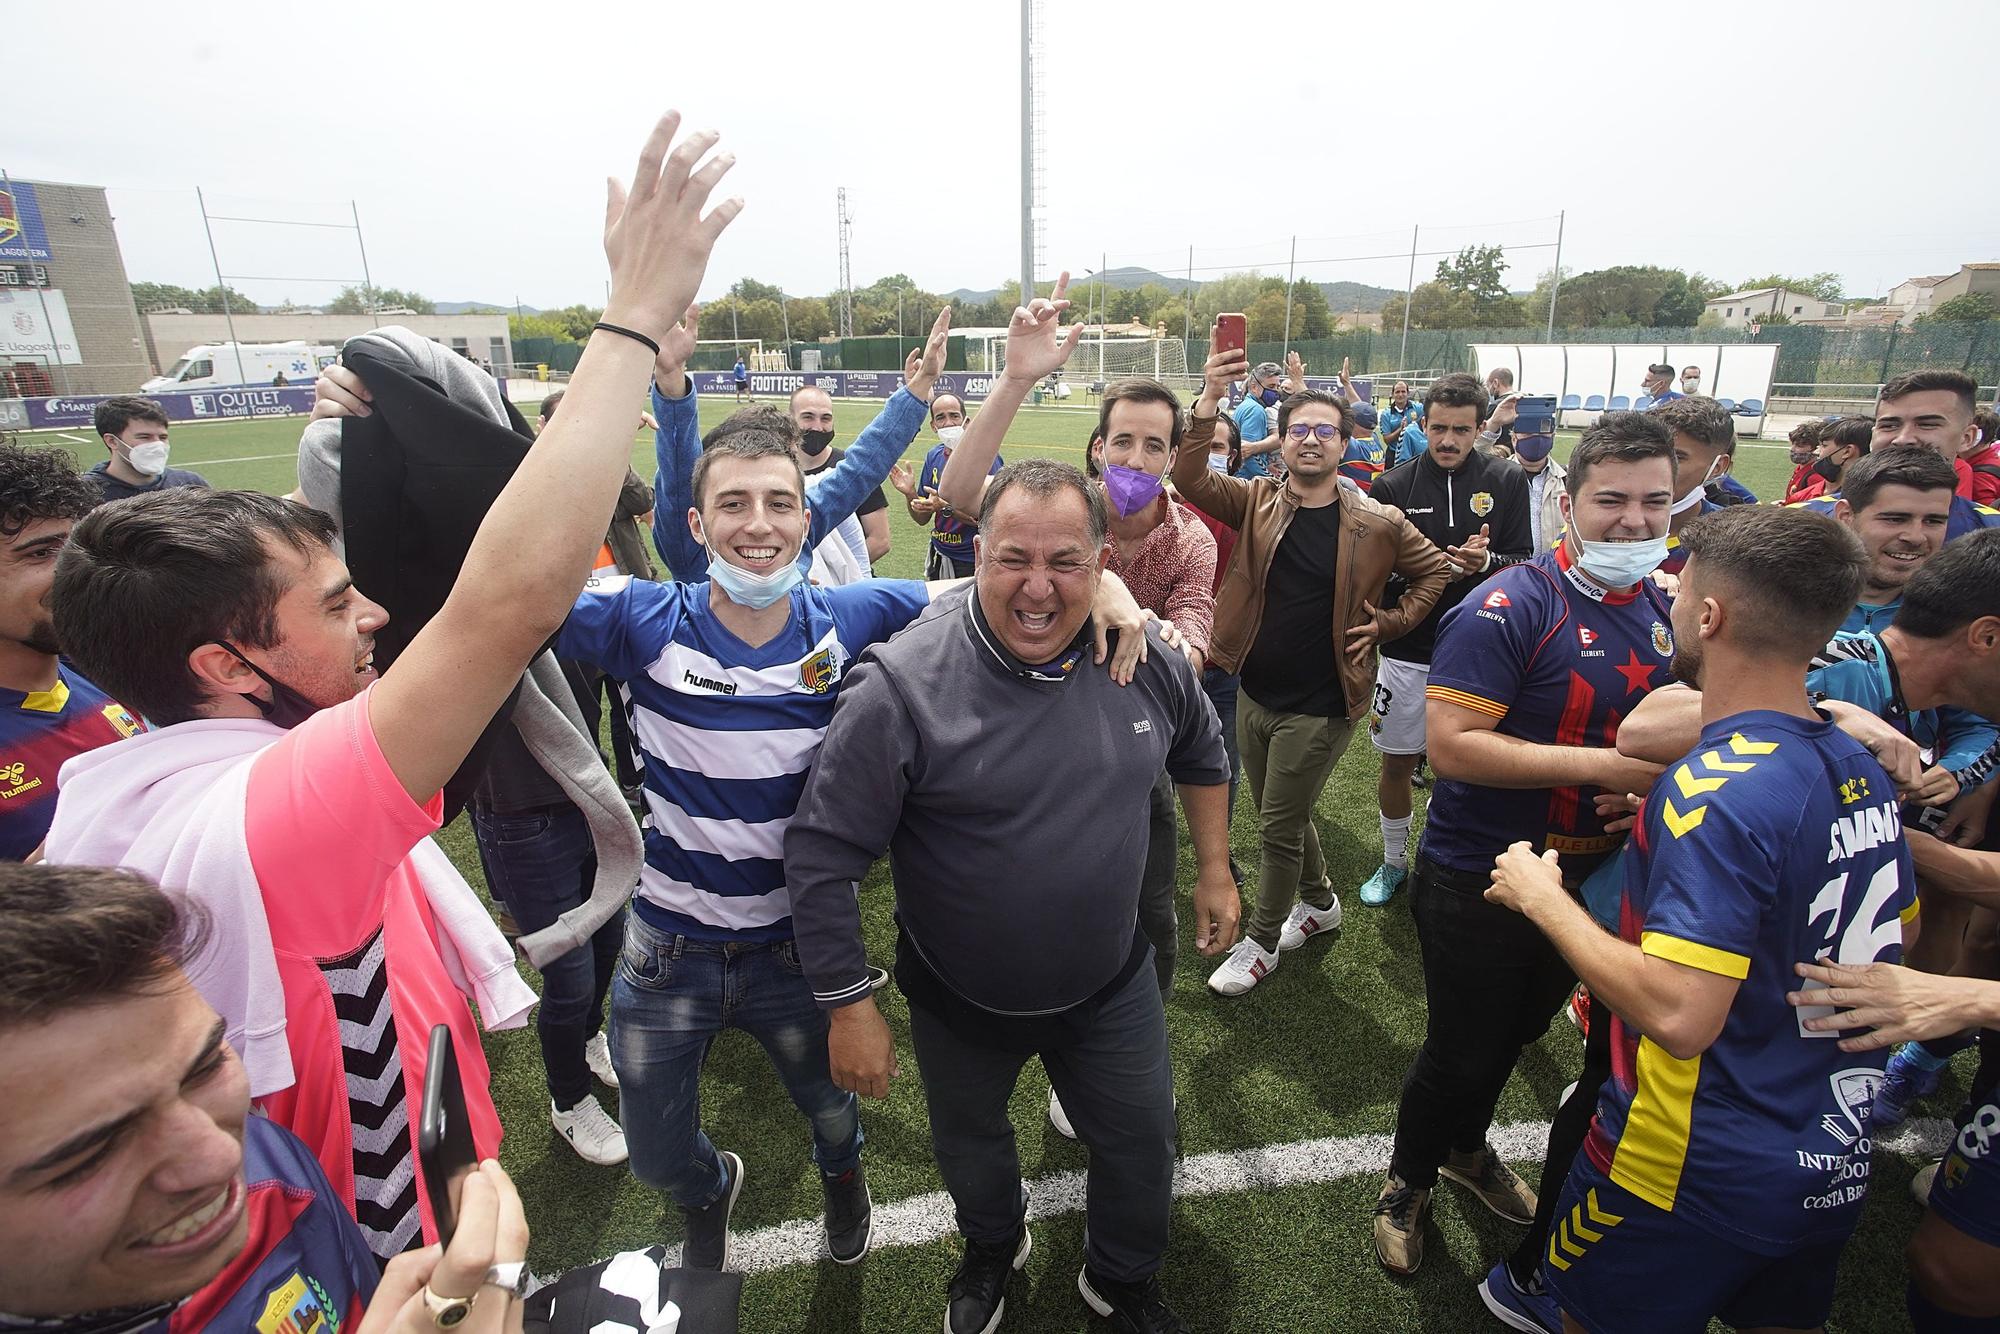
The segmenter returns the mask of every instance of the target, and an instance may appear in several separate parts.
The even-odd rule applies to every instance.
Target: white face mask
[[[1635,585],[1663,563],[1668,551],[1666,536],[1634,541],[1590,541],[1579,538],[1572,526],[1569,536],[1577,551],[1577,565],[1589,576],[1611,589],[1621,589]]]
[[[1721,461],[1719,456],[1711,464],[1701,483],[1686,495],[1674,502],[1671,508],[1671,514],[1678,515],[1696,507],[1700,504],[1705,495],[1707,485],[1714,477]]]
[[[936,429],[939,442],[948,449],[955,448],[963,436],[966,428],[962,426],[950,426]]]
[[[169,458],[169,444],[165,440],[135,446],[125,445],[127,460],[134,471],[148,477],[157,477],[163,474]]]
[[[1224,454],[1209,454],[1207,461],[1209,469],[1227,474],[1229,465],[1228,456]]]

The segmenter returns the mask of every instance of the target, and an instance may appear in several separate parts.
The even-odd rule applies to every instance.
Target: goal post
[[[739,354],[750,371],[770,372],[786,370],[783,352],[766,352],[760,338],[738,339],[699,339],[687,370],[695,371],[726,371],[732,369]]]
[[[1119,338],[1095,339],[1085,336],[1064,368],[1064,378],[1074,385],[1082,386],[1134,377],[1143,377],[1175,382],[1188,376],[1186,342],[1177,338]],[[1005,344],[1003,338],[990,341],[991,364],[996,373],[1005,367]]]

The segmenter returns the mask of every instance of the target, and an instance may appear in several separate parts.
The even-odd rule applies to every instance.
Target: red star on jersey
[[[1628,686],[1628,694],[1645,692],[1650,689],[1650,676],[1657,667],[1653,664],[1642,663],[1638,658],[1636,650],[1628,650],[1628,663],[1615,665],[1614,670],[1624,677]]]

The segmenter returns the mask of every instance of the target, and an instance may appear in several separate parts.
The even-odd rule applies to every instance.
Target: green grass
[[[1207,962],[1184,940],[1169,1017],[1185,1154],[1391,1129],[1402,1076],[1423,1036],[1422,983],[1406,895],[1382,909],[1361,908],[1351,892],[1379,861],[1372,748],[1358,737],[1331,779],[1318,810],[1323,844],[1349,913],[1338,940],[1306,946],[1249,996],[1224,1003],[1206,992]],[[1519,1236],[1447,1185],[1438,1194],[1428,1260],[1414,1280],[1391,1278],[1372,1259],[1369,1211],[1378,1180],[1369,1178],[1178,1202],[1165,1285],[1196,1330],[1496,1331],[1473,1286]],[[542,1272],[679,1236],[679,1218],[623,1170],[589,1167],[554,1141],[533,1029],[487,1037],[497,1097],[508,1132],[501,1157],[527,1199],[534,1236],[531,1263]],[[823,1263],[749,1277],[742,1327],[758,1331],[929,1331],[937,1329],[955,1241],[876,1252],[852,1270]],[[704,1077],[704,1122],[717,1141],[745,1157],[749,1180],[736,1217],[744,1230],[817,1215],[821,1205],[806,1130],[754,1042],[732,1033],[718,1043]],[[1847,1253],[1832,1329],[1853,1332],[1904,1329],[1902,1247],[1920,1213],[1904,1188],[1915,1164],[1884,1154],[1858,1237]],[[268,420],[175,427],[173,460],[223,486],[289,491],[300,422]],[[878,1204],[939,1190],[912,1053],[905,1048],[889,1099],[865,1105],[866,1163]],[[1012,1289],[1007,1330],[1095,1331],[1073,1287],[1083,1245],[1080,1214],[1041,1222],[1025,1285]],[[1522,1062],[1498,1109],[1501,1121],[1546,1119],[1580,1064],[1580,1042],[1569,1025],[1558,1022]],[[1045,1078],[1031,1064],[1012,1104],[1026,1175],[1083,1168],[1086,1154],[1047,1127]],[[1009,457],[1044,454],[1079,462],[1092,417],[1076,410],[1025,409],[1009,437]],[[871,954],[887,959],[893,938],[887,870],[878,866],[861,893]],[[917,576],[925,539],[897,502],[891,505],[894,545],[880,572]],[[1744,447],[1737,473],[1767,498],[1790,475],[1783,448]],[[443,844],[474,886],[484,886],[470,832],[462,819],[442,834]],[[1254,869],[1257,836],[1246,785],[1232,837],[1238,859]],[[870,404],[836,404],[838,435],[848,441],[874,414]],[[908,1033],[904,1005],[892,989],[884,1006],[899,1041]],[[1963,1066],[1933,1105],[1948,1108],[1963,1090]],[[650,476],[650,440],[635,440],[634,461]],[[734,407],[721,401],[704,405],[704,427]],[[1182,884],[1194,878],[1184,837]]]

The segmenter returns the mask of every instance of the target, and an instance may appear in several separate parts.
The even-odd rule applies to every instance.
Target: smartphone
[[[1218,352],[1226,350],[1241,354],[1247,350],[1246,317],[1240,313],[1223,313],[1218,315],[1214,331],[1212,351]]]
[[[1550,435],[1554,434],[1557,403],[1556,396],[1522,396],[1516,399],[1517,415],[1512,431],[1516,437],[1525,436]]]
[[[456,1230],[455,1200],[463,1180],[476,1170],[478,1158],[467,1113],[464,1093],[450,1028],[440,1023],[431,1030],[426,1061],[424,1093],[420,1114],[418,1141],[419,1163],[442,1243],[448,1246]]]

